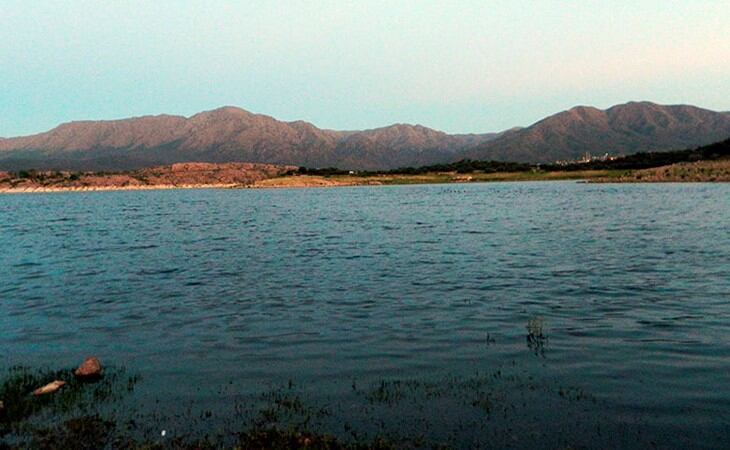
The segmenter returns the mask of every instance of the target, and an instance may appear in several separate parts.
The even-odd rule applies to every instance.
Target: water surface
[[[491,444],[521,448],[546,446],[716,448],[728,445],[730,425],[730,184],[591,185],[568,182],[542,182],[282,190],[193,190],[11,195],[0,196],[0,365],[67,367],[91,353],[143,376],[133,404],[153,412],[175,412],[185,406],[213,410],[226,421],[233,401],[247,403],[273,387],[294,384],[303,398],[330,410],[321,427],[341,435],[343,422],[371,433],[421,434],[429,441],[462,447]],[[187,427],[170,419],[173,434]],[[380,394],[398,391],[395,401]]]

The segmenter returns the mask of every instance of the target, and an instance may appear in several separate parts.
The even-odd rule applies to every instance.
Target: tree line
[[[357,176],[394,175],[413,175],[440,172],[475,173],[546,171],[616,170],[636,170],[657,167],[679,163],[730,158],[730,138],[724,141],[692,149],[656,152],[643,152],[616,158],[612,160],[565,164],[537,164],[486,160],[475,160],[465,159],[452,163],[429,165],[417,167],[405,167],[383,171],[356,171]],[[327,176],[338,175],[349,175],[352,171],[334,167],[322,168],[313,168],[301,167],[290,174]]]

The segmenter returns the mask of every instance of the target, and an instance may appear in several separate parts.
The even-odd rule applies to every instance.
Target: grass
[[[653,168],[633,171],[617,178],[596,179],[595,181],[643,182],[730,182],[730,160],[699,161],[688,163],[680,163]]]
[[[10,369],[0,384],[0,398],[5,405],[0,417],[0,436],[16,431],[27,419],[46,412],[58,415],[88,409],[99,403],[120,398],[126,392],[132,391],[138,377],[126,377],[123,369],[109,368],[102,379],[96,383],[90,383],[78,380],[73,376],[71,369],[63,370],[34,370],[20,365]],[[34,389],[49,383],[55,380],[62,380],[67,382],[57,393],[39,396],[35,396],[31,394]]]
[[[301,187],[334,186],[385,185],[434,184],[484,182],[535,181],[576,180],[607,179],[616,179],[629,174],[624,170],[586,170],[584,171],[533,171],[513,172],[475,173],[463,174],[455,172],[437,172],[421,174],[384,174],[362,175],[355,174],[319,175],[288,175],[270,179],[257,183],[255,187]]]
[[[528,347],[533,350],[536,355],[545,356],[545,348],[548,338],[544,332],[545,320],[541,317],[532,317],[528,320],[527,327],[527,332],[526,339]]]
[[[109,367],[105,369],[104,377],[94,382],[87,382],[75,379],[72,369],[53,370],[47,369],[34,369],[22,366],[16,366],[7,370],[0,382],[0,399],[5,406],[0,413],[0,449],[13,448],[66,449],[66,448],[95,449],[104,447],[114,426],[114,422],[101,417],[98,412],[101,406],[114,403],[133,390],[139,378],[135,376],[128,376],[123,368]],[[67,383],[56,393],[39,396],[32,395],[33,390],[55,380],[62,380]],[[4,442],[9,439],[10,444]]]
[[[135,421],[121,422],[110,409],[127,394],[132,392],[140,377],[127,375],[124,369],[107,367],[102,378],[93,383],[76,380],[71,369],[53,370],[16,366],[7,370],[0,379],[0,400],[4,403],[0,413],[0,450],[28,448],[50,450],[70,449],[93,450],[105,448],[136,450],[178,449],[183,450],[221,448],[222,444],[208,438],[198,439],[173,438],[163,441],[148,441],[127,431],[135,429]],[[288,387],[277,388],[263,394],[260,399],[264,406],[259,409],[249,427],[227,437],[230,444],[227,448],[243,450],[264,449],[378,450],[396,448],[381,439],[358,442],[344,441],[330,434],[307,431],[313,420],[329,415],[327,409],[308,406],[303,402],[290,383]],[[67,384],[56,393],[40,396],[32,395],[33,390],[54,380],[64,380]]]
[[[449,172],[433,172],[414,174],[379,173],[347,174],[289,174],[257,181],[252,184],[237,186],[243,188],[247,187],[266,188],[351,186],[370,185],[444,184],[451,183],[529,181],[582,180],[619,180],[629,176],[632,171],[620,170],[587,170],[559,171],[527,170],[511,172],[473,172],[469,173]],[[83,187],[89,184],[79,179],[79,174],[68,172],[32,172],[21,178],[9,179],[4,182],[4,187],[8,188],[29,187],[24,183],[31,181],[41,188],[66,189]],[[148,184],[144,175],[136,172],[126,172],[130,177],[143,185]],[[94,176],[100,177],[116,175],[109,173],[93,173]],[[122,182],[116,187],[123,188],[129,184],[129,180]]]
[[[135,411],[134,401],[130,411],[115,408],[140,380],[121,369],[106,368],[104,378],[92,384],[75,381],[70,370],[35,370],[25,367],[12,368],[0,377],[0,398],[10,407],[2,418],[3,433],[0,437],[0,448],[73,449],[180,450],[228,448],[238,450],[270,449],[375,450],[410,448],[462,448],[464,435],[478,447],[500,447],[541,442],[542,436],[517,436],[514,430],[536,430],[543,434],[548,426],[542,413],[553,409],[570,415],[571,424],[581,430],[574,436],[559,436],[558,448],[584,433],[611,448],[612,439],[599,433],[604,420],[599,415],[601,402],[579,386],[565,386],[531,371],[506,366],[466,375],[447,375],[435,378],[393,378],[359,384],[352,380],[350,393],[314,400],[307,395],[308,389],[292,383],[271,386],[261,394],[235,400],[234,413],[212,410],[197,418],[197,412],[181,415],[171,412],[186,428],[164,438],[159,432],[170,424],[170,417],[154,412]],[[30,394],[34,388],[54,379],[65,379],[69,384],[56,394],[38,398]],[[543,320],[532,317],[527,326],[527,336],[544,337]]]
[[[610,177],[619,177],[627,171],[595,170],[587,171],[571,171],[549,172],[540,171],[510,172],[480,173],[461,174],[454,172],[443,172],[414,175],[379,175],[364,177],[360,177],[356,175],[335,175],[330,179],[346,182],[354,182],[354,184],[370,184],[374,181],[384,184],[419,184],[442,183],[487,182],[512,181],[538,181],[561,180],[575,180]]]

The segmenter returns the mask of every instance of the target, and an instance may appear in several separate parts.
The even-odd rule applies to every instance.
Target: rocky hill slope
[[[698,146],[730,137],[730,114],[711,111],[691,106],[665,106],[643,102],[620,105],[604,110],[588,107],[577,107],[549,117],[529,127],[511,129],[501,133],[454,135],[417,125],[398,124],[376,129],[357,131],[337,131],[322,129],[304,121],[286,122],[233,107],[225,107],[187,117],[165,115],[106,121],[82,121],[63,124],[47,132],[29,136],[0,139],[0,170],[42,169],[57,170],[127,170],[192,161],[217,163],[240,162],[283,164],[311,167],[334,167],[359,170],[380,170],[454,162],[461,159],[543,162],[578,158],[587,152],[594,154],[627,154],[643,151],[668,150]]]
[[[22,171],[18,173],[0,171],[0,192],[87,190],[134,189],[145,189],[167,187],[222,187],[247,186],[259,181],[279,176],[295,170],[296,166],[284,166],[265,164],[237,163],[178,163],[172,165],[147,168],[133,171],[110,173],[87,172],[45,171]]]
[[[596,155],[607,153],[614,155],[626,155],[639,152],[673,150],[710,144],[730,137],[730,114],[717,112],[686,105],[667,106],[646,102],[631,102],[604,110],[582,106],[573,108],[546,118],[529,127],[506,133],[498,138],[476,146],[464,152],[462,156],[473,159],[547,163],[562,160],[575,160],[587,152]]]
[[[161,115],[109,121],[91,121],[71,122],[37,135],[0,140],[0,169],[16,170],[29,168],[79,170],[127,170],[186,161],[227,162],[253,162],[318,167],[335,166],[356,169],[385,169],[405,165],[423,165],[451,160],[456,152],[470,145],[487,141],[497,135],[451,135],[421,126],[400,124],[372,130],[345,132],[320,129],[305,121],[283,122],[268,116],[255,114],[233,107],[225,107],[188,117]]]

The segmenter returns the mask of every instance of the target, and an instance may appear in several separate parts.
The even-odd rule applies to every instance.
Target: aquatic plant
[[[328,434],[320,434],[308,432],[302,432],[287,430],[269,429],[267,430],[257,430],[242,434],[236,448],[242,450],[253,450],[270,449],[277,450],[300,449],[327,450],[390,450],[398,448],[391,443],[383,439],[376,439],[371,442],[362,443],[346,442]]]
[[[139,381],[138,377],[126,375],[123,370],[107,369],[104,378],[96,384],[80,383],[68,375],[70,371],[50,371],[13,368],[1,381],[3,399],[19,399],[24,409],[12,412],[13,422],[4,421],[10,432],[5,441],[0,436],[0,448],[85,449],[99,448],[141,450],[230,448],[235,449],[340,449],[449,448],[461,445],[459,430],[481,430],[474,446],[498,446],[516,443],[512,430],[524,428],[526,414],[533,420],[547,408],[555,408],[563,414],[577,414],[576,423],[583,427],[594,427],[593,416],[587,416],[586,401],[596,404],[598,400],[579,386],[560,387],[523,369],[507,366],[468,375],[453,374],[433,379],[391,379],[359,384],[352,380],[347,399],[339,397],[312,399],[308,390],[292,382],[269,388],[262,393],[236,397],[235,413],[231,415],[219,410],[191,410],[173,417],[188,430],[165,436],[162,424],[169,424],[171,418],[164,413],[129,410],[121,414],[112,408]],[[69,389],[46,397],[36,398],[28,394],[37,385],[55,377],[69,380]],[[522,444],[536,442],[534,436],[519,438]],[[225,424],[219,429],[213,428],[213,423],[221,423]],[[211,416],[217,416],[215,422],[207,422]],[[222,390],[219,395],[236,394]],[[537,326],[534,335],[540,336]]]
[[[113,430],[115,426],[114,422],[102,419],[99,415],[92,415],[69,419],[56,426],[40,427],[33,430],[30,448],[47,449],[62,449],[95,450],[105,448],[111,442]]]
[[[545,352],[545,347],[547,344],[548,339],[544,332],[545,319],[541,317],[537,316],[529,319],[526,327],[527,331],[526,339],[527,345],[536,355],[544,356]]]
[[[139,377],[135,376],[127,376],[124,368],[107,368],[104,377],[93,384],[79,380],[74,377],[71,369],[63,370],[33,369],[21,365],[9,368],[0,380],[0,399],[4,405],[0,418],[0,438],[11,437],[12,441],[22,442],[30,438],[44,442],[50,441],[59,436],[74,434],[73,430],[86,432],[93,428],[95,432],[99,430],[98,411],[103,405],[115,402],[134,389]],[[65,381],[65,385],[55,393],[39,396],[32,395],[33,390],[56,380]],[[68,448],[63,446],[39,445],[34,448]],[[92,424],[89,418],[95,418]],[[65,438],[59,438],[63,443]]]

